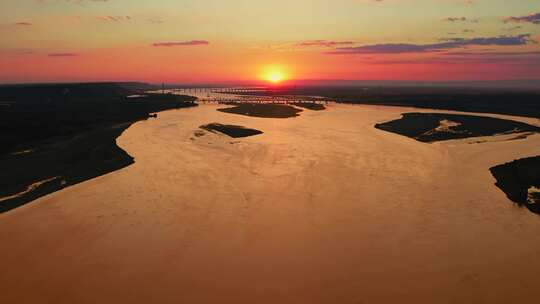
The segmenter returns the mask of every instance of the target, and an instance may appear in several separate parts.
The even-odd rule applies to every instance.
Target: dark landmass
[[[297,102],[293,103],[288,103],[290,104],[299,107],[307,109],[314,111],[321,111],[326,109],[326,107],[322,104],[320,104],[312,102],[305,103],[303,102]]]
[[[525,133],[526,132],[540,132],[540,128],[523,123],[514,121],[494,118],[469,115],[461,115],[441,113],[404,113],[400,119],[374,125],[378,129],[403,135],[417,140],[423,142],[429,142],[485,136],[490,136],[498,134]]]
[[[233,138],[239,138],[252,136],[256,135],[263,134],[263,132],[259,130],[246,128],[242,126],[232,125],[225,125],[217,123],[213,123],[201,126],[200,128],[210,132],[217,132],[225,134]]]
[[[25,192],[31,184],[47,181],[24,194],[5,200],[0,200],[0,213],[8,211],[32,201],[40,197],[67,187],[114,171],[129,166],[134,162],[132,157],[116,145],[116,138],[132,124],[126,123],[121,125],[104,127],[80,134],[72,138],[57,141],[51,140],[50,144],[42,144],[33,151],[14,155],[7,154],[0,157],[0,178],[2,182],[0,189],[2,196]]]
[[[133,159],[116,145],[116,138],[134,122],[154,117],[156,112],[171,109],[196,106],[194,97],[162,94],[148,94],[132,98],[126,96],[141,93],[152,86],[134,83],[95,83],[90,84],[19,85],[13,86],[0,86],[0,148],[0,212],[8,211],[49,193],[80,182],[117,170],[133,163]],[[13,196],[21,192],[21,196]]]
[[[149,84],[133,82],[116,83],[112,82],[105,82],[101,83],[72,83],[34,84],[0,85],[0,102],[8,102],[22,104],[38,104],[54,102],[56,103],[73,101],[80,102],[93,102],[97,99],[108,98],[118,98],[135,94],[139,94],[146,91],[158,89],[158,87]]]
[[[0,133],[0,154],[25,150],[33,147],[38,142],[45,139],[61,136],[73,136],[81,132],[85,132],[102,126],[130,122],[148,118],[150,113],[176,108],[194,106],[195,97],[160,94],[151,94],[135,98],[126,98],[130,95],[139,93],[151,86],[145,85],[139,88],[137,84],[127,84],[101,83],[95,84],[73,84],[0,86],[0,129],[4,132]]]
[[[217,110],[226,113],[243,115],[255,117],[268,118],[287,118],[299,116],[298,112],[302,112],[302,110],[287,105],[271,104],[247,104],[242,104],[229,108],[219,109]]]
[[[540,118],[540,90],[511,89],[507,88],[501,89],[477,87],[422,87],[362,86],[320,86],[318,87],[294,87],[270,88],[253,92],[237,92],[236,95],[287,96],[321,96],[339,103],[362,104],[411,107],[472,112],[502,114]]]
[[[540,188],[540,164],[540,156],[521,159],[508,163],[490,168],[491,173],[495,177],[497,181],[495,185],[501,189],[506,194],[509,199],[520,206],[528,208],[531,211],[540,215],[540,191],[531,191],[532,187]]]

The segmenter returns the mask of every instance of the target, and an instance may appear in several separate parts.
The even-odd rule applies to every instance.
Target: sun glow
[[[284,76],[281,72],[277,71],[276,71],[269,73],[266,77],[267,80],[273,83],[278,83],[284,80]]]
[[[288,78],[287,74],[284,68],[280,66],[272,65],[273,66],[268,66],[263,69],[262,75],[262,79],[269,82],[273,84],[278,84],[284,81]]]

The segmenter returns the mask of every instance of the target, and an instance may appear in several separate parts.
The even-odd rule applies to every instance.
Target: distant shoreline
[[[339,103],[407,107],[422,109],[457,111],[476,113],[499,114],[525,117],[540,118],[540,91],[524,91],[465,88],[415,87],[380,87],[376,86],[366,87],[320,87],[294,87],[272,88],[255,92],[234,92],[238,95],[283,96],[320,96]]]

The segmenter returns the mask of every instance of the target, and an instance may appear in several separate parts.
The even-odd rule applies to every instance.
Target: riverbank
[[[129,98],[124,95],[136,92],[131,86],[139,87],[138,84],[68,84],[4,86],[0,87],[0,95],[13,101],[0,108],[0,127],[3,131],[0,136],[0,213],[8,211],[28,203],[38,198],[73,185],[128,166],[134,162],[133,158],[116,145],[116,140],[131,124],[157,116],[156,112],[196,106],[194,97],[162,94],[150,94]]]
[[[72,138],[60,140],[53,140],[49,143],[34,147],[31,152],[4,155],[0,156],[0,166],[2,170],[0,177],[2,181],[0,189],[1,193],[11,193],[5,197],[0,197],[0,213],[14,209],[46,195],[88,180],[126,167],[134,163],[134,159],[123,150],[116,145],[116,140],[132,123],[125,123],[118,125],[104,126],[88,132],[81,133]]]

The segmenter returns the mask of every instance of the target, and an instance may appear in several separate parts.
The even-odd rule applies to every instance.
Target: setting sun
[[[287,74],[284,68],[280,66],[273,65],[271,66],[267,66],[263,68],[262,77],[264,80],[272,83],[275,84],[282,82],[288,78]]]
[[[278,71],[273,71],[275,72],[270,72],[266,77],[267,80],[273,83],[278,83],[284,80],[284,76],[282,72]]]

